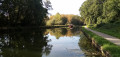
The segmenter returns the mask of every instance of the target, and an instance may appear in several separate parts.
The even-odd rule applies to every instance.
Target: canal
[[[1,30],[0,33],[0,57],[101,57],[101,53],[92,45],[90,40],[86,37],[85,36],[82,32],[80,27],[75,27],[71,29],[67,28],[60,28],[44,29],[25,29],[21,30],[23,29],[17,30],[18,29],[14,30]]]

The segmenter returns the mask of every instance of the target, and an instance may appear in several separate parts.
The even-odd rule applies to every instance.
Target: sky
[[[83,2],[87,0],[50,0],[53,10],[50,10],[49,13],[53,15],[57,14],[55,13],[65,14],[69,14],[80,15],[79,9]]]

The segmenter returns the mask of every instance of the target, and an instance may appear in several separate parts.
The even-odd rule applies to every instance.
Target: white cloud
[[[53,10],[49,11],[50,13],[54,15],[55,14],[58,12],[61,14],[74,14],[79,15],[79,9],[82,4],[85,0],[50,0],[53,8]]]

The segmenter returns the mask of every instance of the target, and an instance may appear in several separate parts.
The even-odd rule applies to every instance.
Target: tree
[[[103,15],[104,19],[103,22],[106,23],[111,23],[118,22],[120,18],[120,1],[118,0],[106,0],[106,1],[103,5]]]
[[[61,17],[62,21],[61,25],[63,25],[67,24],[68,20],[67,17],[62,17],[62,19]]]
[[[80,16],[75,15],[75,16],[72,17],[71,24],[76,25],[83,25],[83,21],[82,23]]]
[[[32,25],[37,26],[43,25],[43,21],[44,19],[47,15],[47,10],[52,6],[48,6],[51,4],[49,3],[48,5],[44,5],[42,1],[43,0],[5,0],[1,1],[2,5],[0,6],[0,10],[3,12],[0,14],[1,18],[0,16],[1,22],[0,21],[1,24],[0,25],[9,26],[7,25],[12,26],[19,26],[17,25],[22,26],[34,26]],[[7,24],[2,24],[2,23],[6,23]],[[48,8],[43,7],[45,6]]]
[[[82,22],[83,21],[80,16],[77,16],[77,15],[64,15],[64,14],[60,14],[58,13],[57,14],[50,17],[50,19],[47,21],[47,25],[68,25],[68,24],[81,25],[84,23]],[[82,21],[81,21],[82,20]]]
[[[120,1],[118,0],[86,0],[80,8],[80,10],[79,8],[81,16],[84,20],[85,24],[88,24],[86,25],[91,24],[95,24],[100,25],[98,24],[112,23],[120,22],[120,16],[119,18],[120,14],[119,15],[120,11]]]

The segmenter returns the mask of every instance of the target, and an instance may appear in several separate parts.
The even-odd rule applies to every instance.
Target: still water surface
[[[10,30],[0,31],[1,32],[0,35],[0,57],[100,57],[101,55],[101,53],[96,50],[91,44],[91,41],[85,37],[83,33],[82,33],[80,28],[76,27],[72,29],[66,28],[61,28],[45,29],[44,30],[42,29],[37,30],[39,29],[31,30],[32,29],[17,30]]]

